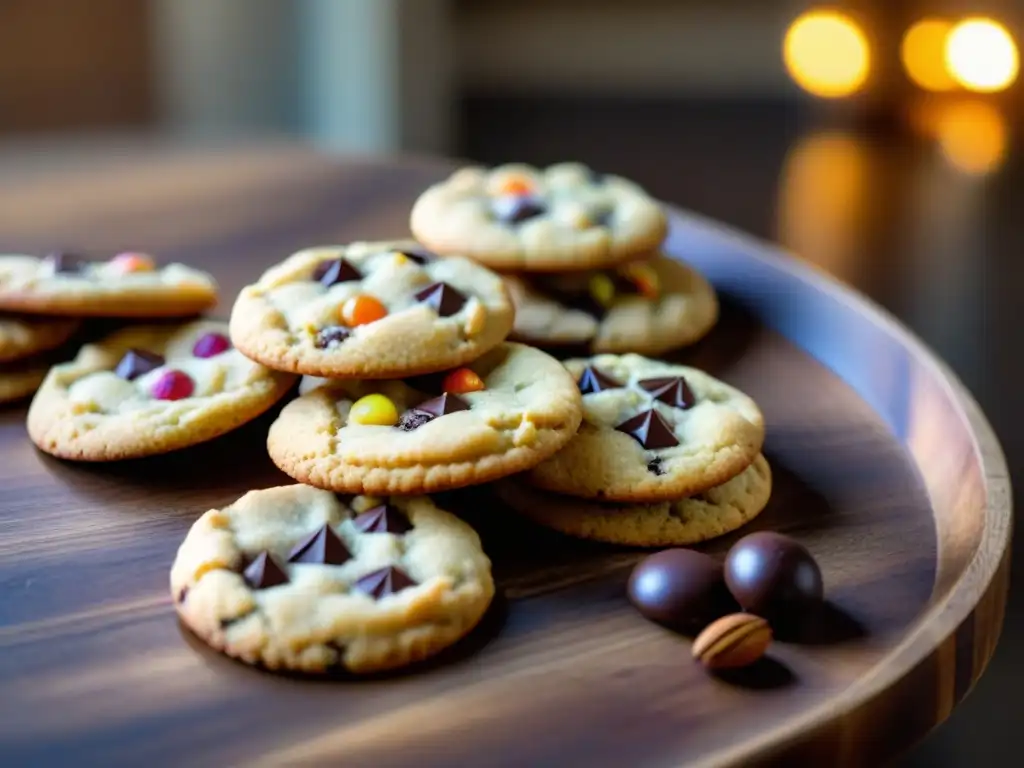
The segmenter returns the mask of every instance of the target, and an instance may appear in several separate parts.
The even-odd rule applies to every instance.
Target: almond
[[[706,627],[695,640],[692,651],[693,657],[709,669],[716,670],[744,667],[754,663],[763,656],[772,640],[772,631],[766,620],[756,615],[745,613],[736,613],[721,618]]]

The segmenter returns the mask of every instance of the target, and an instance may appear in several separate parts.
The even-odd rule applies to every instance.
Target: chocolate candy
[[[82,256],[76,254],[64,252],[55,252],[48,255],[45,260],[51,265],[55,274],[80,272],[88,260]]]
[[[292,563],[341,565],[353,557],[346,546],[330,527],[326,524],[300,542],[293,548],[288,557],[288,561]]]
[[[388,566],[363,576],[352,585],[353,589],[364,593],[378,599],[391,595],[416,584],[409,576],[396,567]]]
[[[264,589],[287,583],[289,580],[284,571],[280,568],[267,551],[260,552],[243,572],[243,578],[252,589]]]
[[[231,341],[225,336],[218,333],[208,333],[199,338],[194,345],[192,352],[194,357],[203,358],[209,358],[221,354],[231,348]]]
[[[440,396],[417,405],[414,410],[425,413],[434,418],[449,414],[458,411],[469,410],[470,407],[468,403],[457,395],[450,393],[445,393]]]
[[[116,375],[126,380],[131,381],[165,364],[165,360],[161,355],[134,348],[128,350],[117,364],[114,371]]]
[[[722,566],[712,557],[694,550],[677,548],[664,550],[647,557],[634,568],[628,583],[627,594],[634,606],[648,619],[677,629],[688,630],[698,629],[735,608],[724,583]]]
[[[444,282],[437,282],[421,290],[415,294],[416,299],[431,306],[439,316],[444,317],[450,316],[458,312],[466,304],[466,297],[456,289]]]
[[[502,195],[493,199],[491,207],[493,215],[502,222],[511,224],[521,222],[545,213],[547,209],[543,202],[537,198],[526,195]]]
[[[665,474],[661,457],[656,457],[647,463],[647,470],[658,476]]]
[[[645,449],[654,450],[676,446],[680,443],[662,416],[652,409],[643,412],[616,426],[617,430],[628,434],[640,443]]]
[[[438,255],[430,251],[423,249],[411,249],[398,251],[404,256],[421,266],[423,266],[438,259]]]
[[[639,381],[638,386],[650,393],[651,397],[678,409],[689,409],[696,403],[696,398],[685,380],[681,377],[658,377]]]
[[[191,377],[179,370],[167,370],[152,385],[150,392],[151,396],[155,399],[169,401],[177,401],[191,396],[195,389],[195,384]]]
[[[329,326],[319,330],[315,337],[314,343],[317,348],[326,349],[340,344],[344,341],[351,335],[351,331],[347,328],[342,326]]]
[[[395,506],[388,504],[383,504],[372,508],[356,517],[353,521],[354,526],[359,530],[365,533],[385,533],[400,534],[409,531],[411,527],[403,514]]]
[[[327,288],[339,283],[362,279],[361,275],[353,265],[343,258],[321,261],[316,267],[313,273],[313,279],[319,282]]]
[[[587,366],[581,374],[577,382],[579,389],[582,394],[587,394],[598,393],[610,389],[621,388],[622,384],[609,377],[593,366]]]
[[[792,538],[773,532],[757,532],[742,538],[730,549],[725,562],[725,577],[727,586],[744,610],[768,618],[784,617],[796,610],[819,601],[824,590],[820,568],[807,549]]]
[[[404,431],[413,431],[434,419],[430,414],[414,410],[409,410],[402,414],[397,425],[398,428]]]

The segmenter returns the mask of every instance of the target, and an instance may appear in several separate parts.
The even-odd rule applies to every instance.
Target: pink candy
[[[231,343],[229,339],[222,334],[214,333],[208,333],[197,340],[193,348],[192,353],[195,357],[202,358],[209,358],[220,354],[231,348]]]
[[[174,401],[186,398],[193,394],[195,387],[193,380],[184,372],[172,369],[167,371],[152,385],[151,394],[155,399],[162,400]]]

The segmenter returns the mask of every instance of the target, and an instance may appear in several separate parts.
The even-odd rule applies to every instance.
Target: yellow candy
[[[353,403],[350,410],[348,420],[351,423],[366,425],[393,426],[398,422],[399,414],[393,402],[382,394],[371,394],[362,397]]]
[[[609,307],[615,299],[615,286],[613,281],[608,275],[601,273],[592,275],[589,281],[589,290],[592,297],[597,303],[603,307]]]

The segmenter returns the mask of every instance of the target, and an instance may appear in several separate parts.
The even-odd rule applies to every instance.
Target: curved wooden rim
[[[876,303],[781,249],[707,218],[667,205],[673,225],[681,223],[707,231],[720,241],[729,242],[766,267],[782,273],[855,310],[916,355],[934,374],[970,429],[975,456],[983,474],[985,495],[985,529],[968,566],[955,583],[918,618],[903,641],[889,652],[867,676],[830,701],[790,720],[769,733],[714,756],[714,764],[741,764],[797,739],[802,734],[827,728],[852,711],[879,696],[913,670],[969,618],[980,596],[988,593],[1003,562],[1008,556],[1012,530],[1012,498],[1007,464],[999,441],[976,401],[952,370],[906,327]],[[991,650],[976,673],[981,674],[991,655]]]

